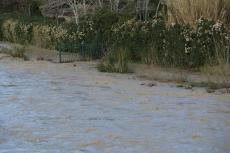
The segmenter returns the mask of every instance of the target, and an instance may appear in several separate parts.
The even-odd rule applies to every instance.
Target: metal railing
[[[58,45],[57,44],[56,50],[60,51],[59,52],[59,62],[62,63],[72,62],[83,59],[96,59],[101,57],[103,53],[102,54],[102,49],[100,45],[96,43],[85,43],[81,42],[83,43],[62,43]]]

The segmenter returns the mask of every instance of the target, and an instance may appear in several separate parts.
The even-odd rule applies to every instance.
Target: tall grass
[[[187,24],[194,25],[197,20],[201,18],[205,18],[208,19],[215,21],[219,20],[222,21],[227,24],[230,24],[230,0],[167,0],[169,23],[173,23],[176,22],[180,24]]]
[[[109,50],[106,57],[103,59],[101,63],[99,63],[97,67],[99,71],[104,72],[112,72],[121,73],[125,73],[129,72],[128,65],[129,57],[128,52],[126,48],[109,48]]]

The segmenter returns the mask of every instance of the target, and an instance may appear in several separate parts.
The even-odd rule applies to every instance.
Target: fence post
[[[230,55],[229,51],[230,53],[230,47],[228,45],[227,50],[227,64],[229,67],[229,61]]]
[[[84,41],[82,41],[81,44],[81,53],[84,58],[85,58],[84,51]]]
[[[62,63],[62,60],[61,49],[59,49],[59,62]]]

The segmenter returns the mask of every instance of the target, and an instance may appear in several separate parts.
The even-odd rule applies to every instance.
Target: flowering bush
[[[194,68],[212,62],[218,62],[219,58],[225,60],[230,57],[227,53],[227,49],[230,48],[230,29],[221,22],[215,22],[205,19],[199,19],[195,27],[192,27],[188,25],[182,25],[178,24],[166,25],[164,20],[157,18],[144,22],[131,19],[121,22],[118,14],[113,14],[105,12],[100,12],[100,16],[93,18],[86,18],[77,26],[73,24],[68,24],[62,23],[58,25],[55,23],[49,22],[49,23],[36,20],[22,19],[18,17],[0,17],[0,35],[1,39],[12,42],[25,44],[30,43],[41,47],[53,49],[60,45],[67,50],[71,49],[72,46],[83,43],[90,44],[88,56],[94,56],[97,58],[104,54],[115,63],[125,66],[128,60],[150,64],[157,64],[166,66]]]
[[[227,47],[230,45],[228,40],[227,39],[230,31],[223,23],[219,21],[215,23],[215,22],[205,19],[199,19],[197,22],[196,29],[184,30],[183,35],[184,36],[186,41],[185,45],[185,49],[186,53],[189,57],[188,61],[190,61],[189,65],[194,67],[203,65],[211,62],[212,60],[213,64],[216,60],[220,58],[227,59],[226,55],[225,57]]]
[[[182,67],[198,67],[210,62],[211,61],[215,61],[220,55],[226,59],[226,49],[229,45],[229,29],[225,27],[223,23],[219,22],[215,23],[215,22],[204,19],[198,20],[195,29],[188,25],[184,25],[174,24],[167,26],[165,24],[161,19],[153,19],[152,21],[144,22],[137,21],[133,20],[129,20],[122,24],[118,24],[112,27],[113,37],[112,41],[115,48],[127,48],[131,54],[132,60],[140,60],[145,63],[154,64],[158,64],[167,66]]]
[[[144,58],[149,57],[152,52],[149,52],[149,48],[155,48],[159,49],[157,51],[162,49],[163,45],[163,42],[162,42],[166,28],[163,21],[161,20],[155,19],[151,21],[142,22],[140,21],[136,21],[132,19],[122,24],[118,24],[112,27],[112,41],[113,45],[119,48],[120,45],[120,47],[128,49],[131,55],[131,59],[135,61],[142,60],[147,60],[146,62],[148,63],[152,61],[150,61]]]
[[[18,38],[16,34],[16,29],[18,22],[17,20],[9,19],[5,21],[2,25],[1,31],[2,31],[3,36],[7,41],[16,42],[17,42]]]
[[[70,43],[78,43],[86,39],[86,32],[90,32],[88,29],[84,28],[84,30],[80,31],[78,27],[78,30],[73,30],[73,27],[77,27],[75,26],[62,24],[58,25],[54,23],[48,23],[36,21],[36,20],[31,22],[27,21],[23,21],[25,20],[15,17],[7,18],[9,17],[0,19],[1,20],[0,31],[2,39],[8,41],[16,43],[27,44],[33,44],[38,46],[41,47],[47,48],[54,49],[59,43],[68,41]],[[92,30],[91,26],[89,28]]]
[[[24,23],[19,22],[16,29],[16,36],[20,38],[17,39],[17,42],[21,43],[26,44],[30,43],[32,39],[32,34],[33,24],[31,23],[26,24]]]

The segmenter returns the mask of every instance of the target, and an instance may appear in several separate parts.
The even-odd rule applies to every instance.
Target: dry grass
[[[173,23],[177,22],[183,24],[187,24],[188,23],[192,25],[200,18],[206,18],[211,19],[215,21],[220,20],[226,23],[226,24],[230,24],[230,0],[169,0],[167,1],[169,16],[169,23]]]
[[[215,65],[206,65],[200,68],[200,71],[203,73],[210,75],[217,75],[222,76],[228,78],[230,78],[230,66],[226,63],[222,62],[222,63]]]

